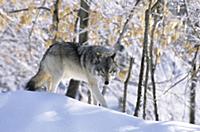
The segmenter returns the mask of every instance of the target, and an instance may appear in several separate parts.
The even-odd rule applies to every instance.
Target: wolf
[[[110,80],[114,78],[119,70],[115,59],[116,53],[114,49],[103,46],[91,45],[82,45],[78,43],[68,42],[57,42],[48,48],[43,57],[40,63],[39,69],[35,76],[33,76],[27,84],[25,89],[32,91],[34,91],[42,87],[47,87],[48,91],[55,92],[58,85],[60,81],[68,79],[68,80],[73,79],[87,82],[89,85],[89,89],[93,97],[98,101],[101,106],[107,107],[106,101],[100,91],[98,85],[98,77],[103,78],[105,85],[109,85]]]

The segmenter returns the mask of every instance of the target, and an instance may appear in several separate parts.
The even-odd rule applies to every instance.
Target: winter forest
[[[29,79],[34,76],[38,70],[40,62],[47,48],[56,42],[77,42],[83,45],[87,44],[92,45],[101,45],[113,47],[117,45],[122,45],[125,49],[117,55],[117,59],[120,70],[115,79],[107,86],[100,82],[101,86],[100,88],[108,105],[108,109],[114,110],[143,120],[164,121],[177,121],[200,125],[200,41],[200,0],[26,0],[0,0],[0,92],[0,96],[15,91],[23,90]],[[87,83],[76,80],[60,82],[57,94],[74,98],[82,102],[90,104],[93,102],[89,91]],[[0,110],[2,101],[0,99]]]

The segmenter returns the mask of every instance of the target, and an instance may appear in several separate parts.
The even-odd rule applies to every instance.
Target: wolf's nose
[[[105,81],[105,85],[108,85],[109,83],[109,81]]]

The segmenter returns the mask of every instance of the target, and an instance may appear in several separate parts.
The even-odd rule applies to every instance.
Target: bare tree
[[[132,67],[134,62],[134,58],[132,57],[130,58],[129,69],[128,74],[126,79],[124,83],[124,92],[123,103],[123,107],[122,112],[126,112],[126,108],[127,96],[128,85],[131,75]]]
[[[122,50],[123,48],[120,43],[121,43],[121,40],[127,28],[127,26],[129,22],[133,16],[133,11],[134,13],[135,6],[137,6],[140,1],[141,0],[137,0],[134,6],[130,12],[130,13],[124,24],[122,29],[120,33],[116,43],[115,46],[117,49]],[[126,110],[127,95],[128,85],[129,81],[131,76],[132,66],[134,62],[134,58],[132,56],[130,59],[129,68],[128,72],[127,77],[124,83],[124,89],[123,102],[123,106],[122,111],[125,112]],[[105,91],[104,89],[103,93]]]
[[[195,112],[196,114],[195,110],[196,104],[195,100],[196,94],[196,90],[197,76],[198,70],[196,69],[198,69],[196,64],[198,52],[199,52],[199,46],[197,46],[196,49],[196,51],[192,61],[192,68],[191,75],[192,73],[191,78],[192,83],[191,81],[190,94],[190,106],[189,121],[190,123],[195,124]]]
[[[149,6],[147,10],[145,12],[145,29],[144,36],[143,47],[142,56],[140,69],[139,80],[138,86],[137,97],[136,106],[134,114],[134,116],[138,116],[140,108],[141,103],[142,89],[143,79],[144,73],[145,63],[145,59],[147,55],[148,40],[149,28],[149,22],[151,10],[151,6],[152,2],[151,0],[149,2]]]
[[[149,65],[151,77],[152,88],[153,100],[154,112],[156,122],[157,121],[159,120],[158,109],[156,95],[156,87],[154,75],[156,67],[156,63],[153,62],[154,58],[153,57],[153,53],[154,39],[154,35],[157,24],[157,23],[163,18],[159,16],[162,16],[163,12],[164,1],[163,0],[159,0],[152,6],[152,10],[153,22],[150,38],[151,38],[149,49],[149,57],[150,55],[149,63],[150,67]]]
[[[59,16],[59,6],[60,0],[56,0],[54,4],[53,18],[53,31],[56,32],[58,32]],[[55,43],[57,39],[57,37],[56,33],[54,34],[56,35],[52,37],[54,37],[52,41],[52,43]]]

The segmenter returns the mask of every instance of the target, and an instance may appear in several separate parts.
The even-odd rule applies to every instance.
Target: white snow
[[[0,132],[200,132],[200,126],[179,122],[165,122],[145,121],[132,116],[104,108],[80,102],[76,100],[66,97],[62,95],[44,92],[14,91],[16,92],[0,93]]]

